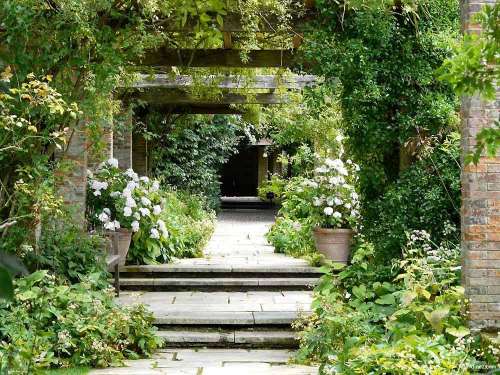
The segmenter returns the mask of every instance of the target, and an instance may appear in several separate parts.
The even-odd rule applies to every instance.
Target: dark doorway
[[[232,156],[222,169],[221,178],[222,185],[221,190],[222,196],[257,196],[258,174],[258,147],[247,146],[243,146],[238,153]]]

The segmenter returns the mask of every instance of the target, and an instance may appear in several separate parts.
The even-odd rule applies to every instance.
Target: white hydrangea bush
[[[112,158],[100,165],[94,173],[88,172],[88,209],[87,216],[91,225],[95,228],[103,227],[105,230],[114,231],[122,228],[131,230],[134,234],[133,239],[135,244],[139,242],[143,244],[145,262],[154,263],[155,259],[161,255],[163,249],[167,247],[169,234],[166,223],[160,218],[165,216],[162,207],[162,196],[159,182],[145,176],[141,177],[131,169],[123,170],[119,169],[117,160]]]
[[[329,158],[322,158],[318,156],[317,167],[314,172],[314,178],[306,179],[302,182],[302,188],[308,200],[315,224],[323,228],[336,228],[355,229],[359,219],[359,197],[356,191],[356,187],[358,179],[356,174],[359,170],[359,166],[350,160],[343,161],[339,158],[335,159]]]

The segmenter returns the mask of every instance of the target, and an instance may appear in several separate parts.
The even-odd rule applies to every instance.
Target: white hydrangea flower
[[[338,142],[342,142],[344,138],[343,136],[339,134],[339,135],[336,136],[335,140]]]
[[[344,202],[340,199],[336,197],[335,196],[334,201],[335,205],[342,205],[343,203]]]
[[[133,171],[134,170],[130,168],[126,170],[125,173],[126,176],[134,181],[138,181],[139,178],[137,173]]]
[[[104,226],[105,229],[113,231],[115,230],[115,222],[113,221],[112,221],[105,223]]]
[[[125,197],[131,197],[132,195],[132,191],[130,189],[126,188],[125,188],[122,193],[122,196]]]
[[[359,197],[357,193],[356,192],[352,192],[351,194],[351,198],[354,200],[358,200]]]
[[[151,190],[152,191],[154,192],[159,190],[160,185],[158,181],[154,181],[152,185]]]
[[[126,201],[126,206],[133,208],[137,207],[136,201],[131,197],[129,196],[127,196]]]
[[[314,197],[313,200],[313,205],[317,207],[321,206],[322,202],[322,200],[320,198],[316,197]]]
[[[117,168],[118,168],[118,160],[115,158],[110,158],[109,160],[108,158],[107,164],[112,167]]]
[[[103,211],[105,213],[109,216],[111,215],[111,212],[109,208],[104,208]]]
[[[116,192],[111,192],[110,195],[113,199],[114,198],[118,197],[122,195],[122,193],[118,191],[114,191]]]
[[[129,181],[127,184],[126,189],[131,190],[129,191],[133,191],[138,185],[138,183],[134,181]]]
[[[334,211],[332,207],[325,207],[324,212],[325,215],[330,216],[332,215]]]
[[[139,210],[142,216],[146,216],[150,215],[150,210],[147,208],[141,208],[143,207],[139,208]]]
[[[333,206],[334,204],[334,199],[330,197],[331,198],[328,198],[326,202],[328,206]]]
[[[336,211],[337,212],[334,212],[332,216],[338,219],[339,219],[343,216],[342,215],[340,212]]]
[[[139,229],[139,222],[136,220],[134,220],[131,224],[131,228],[133,232],[137,232]]]
[[[318,173],[326,173],[328,172],[328,168],[327,168],[323,166],[317,168],[314,170]]]
[[[158,230],[156,228],[152,228],[150,232],[150,237],[154,239],[158,239],[160,238],[160,234]]]
[[[119,221],[115,220],[114,223],[115,229],[120,229],[121,226]]]
[[[102,222],[104,223],[109,221],[109,215],[104,212],[102,212],[102,213],[98,215],[98,219]]]
[[[160,219],[157,222],[158,227],[161,229],[166,229],[166,225],[164,221]]]
[[[344,206],[348,209],[349,209],[353,206],[349,203],[346,203]]]
[[[150,206],[151,205],[151,201],[146,197],[141,197],[141,203],[146,206]]]
[[[100,196],[101,195],[101,191],[99,190],[97,190],[93,192],[94,196]]]
[[[160,214],[162,210],[160,206],[159,205],[155,205],[154,207],[153,205],[153,213],[154,215],[158,215]]]
[[[146,176],[142,176],[141,178],[140,176],[140,181],[147,183],[150,181],[148,177]]]
[[[344,167],[338,167],[337,170],[339,173],[340,174],[346,176],[348,175],[348,172],[346,168]]]
[[[140,220],[141,218],[141,217],[140,213],[136,211],[137,212],[134,212],[133,216],[136,220]]]
[[[130,217],[132,215],[132,211],[131,207],[127,206],[125,206],[123,210],[123,213],[125,217]]]

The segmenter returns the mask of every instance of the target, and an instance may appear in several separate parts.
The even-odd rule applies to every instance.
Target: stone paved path
[[[273,247],[268,244],[264,236],[274,219],[274,212],[270,210],[228,210],[220,213],[214,234],[204,252],[204,257],[195,259],[182,259],[167,265],[124,267],[124,272],[140,274],[139,278],[130,278],[127,284],[140,290],[123,291],[118,301],[124,305],[143,303],[151,309],[160,328],[159,333],[169,346],[189,346],[193,348],[175,348],[159,351],[152,360],[127,361],[127,367],[92,371],[92,374],[194,374],[198,375],[215,374],[261,375],[273,374],[280,375],[317,374],[317,369],[310,367],[287,365],[292,351],[276,348],[296,342],[295,333],[286,327],[300,315],[309,313],[312,293],[306,285],[317,270],[311,268],[305,261],[274,253]],[[197,286],[205,284],[217,289],[213,291],[187,290],[175,290],[177,285]],[[160,291],[141,290],[141,286],[162,285],[174,290]],[[266,349],[238,349],[238,345],[263,347]],[[228,346],[227,349],[216,348],[194,349],[199,346]],[[241,286],[242,290],[231,291],[226,289],[228,285]],[[290,290],[296,283],[300,290]]]

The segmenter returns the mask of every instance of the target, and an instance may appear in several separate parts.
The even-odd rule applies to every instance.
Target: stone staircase
[[[248,209],[226,210],[219,214],[216,230],[202,257],[193,259],[181,259],[167,265],[128,266],[120,268],[122,292],[117,302],[126,305],[143,303],[153,312],[159,336],[164,339],[164,348],[154,355],[153,359],[127,362],[129,368],[102,370],[97,370],[91,373],[98,375],[147,374],[213,374],[310,375],[318,373],[315,367],[288,365],[288,360],[298,346],[297,335],[291,324],[300,316],[309,314],[312,297],[312,287],[320,276],[319,270],[308,265],[306,261],[275,253],[273,247],[266,242],[265,234],[274,220],[274,210],[256,210]]]
[[[228,265],[185,265],[173,264],[156,266],[123,266],[120,271],[123,292],[119,300],[123,304],[144,303],[153,311],[160,336],[164,339],[167,346],[184,347],[252,347],[291,348],[296,346],[296,335],[291,328],[291,323],[300,316],[310,312],[311,289],[318,279],[319,273],[317,269],[302,265],[274,266],[276,267],[253,265],[240,266]]]

